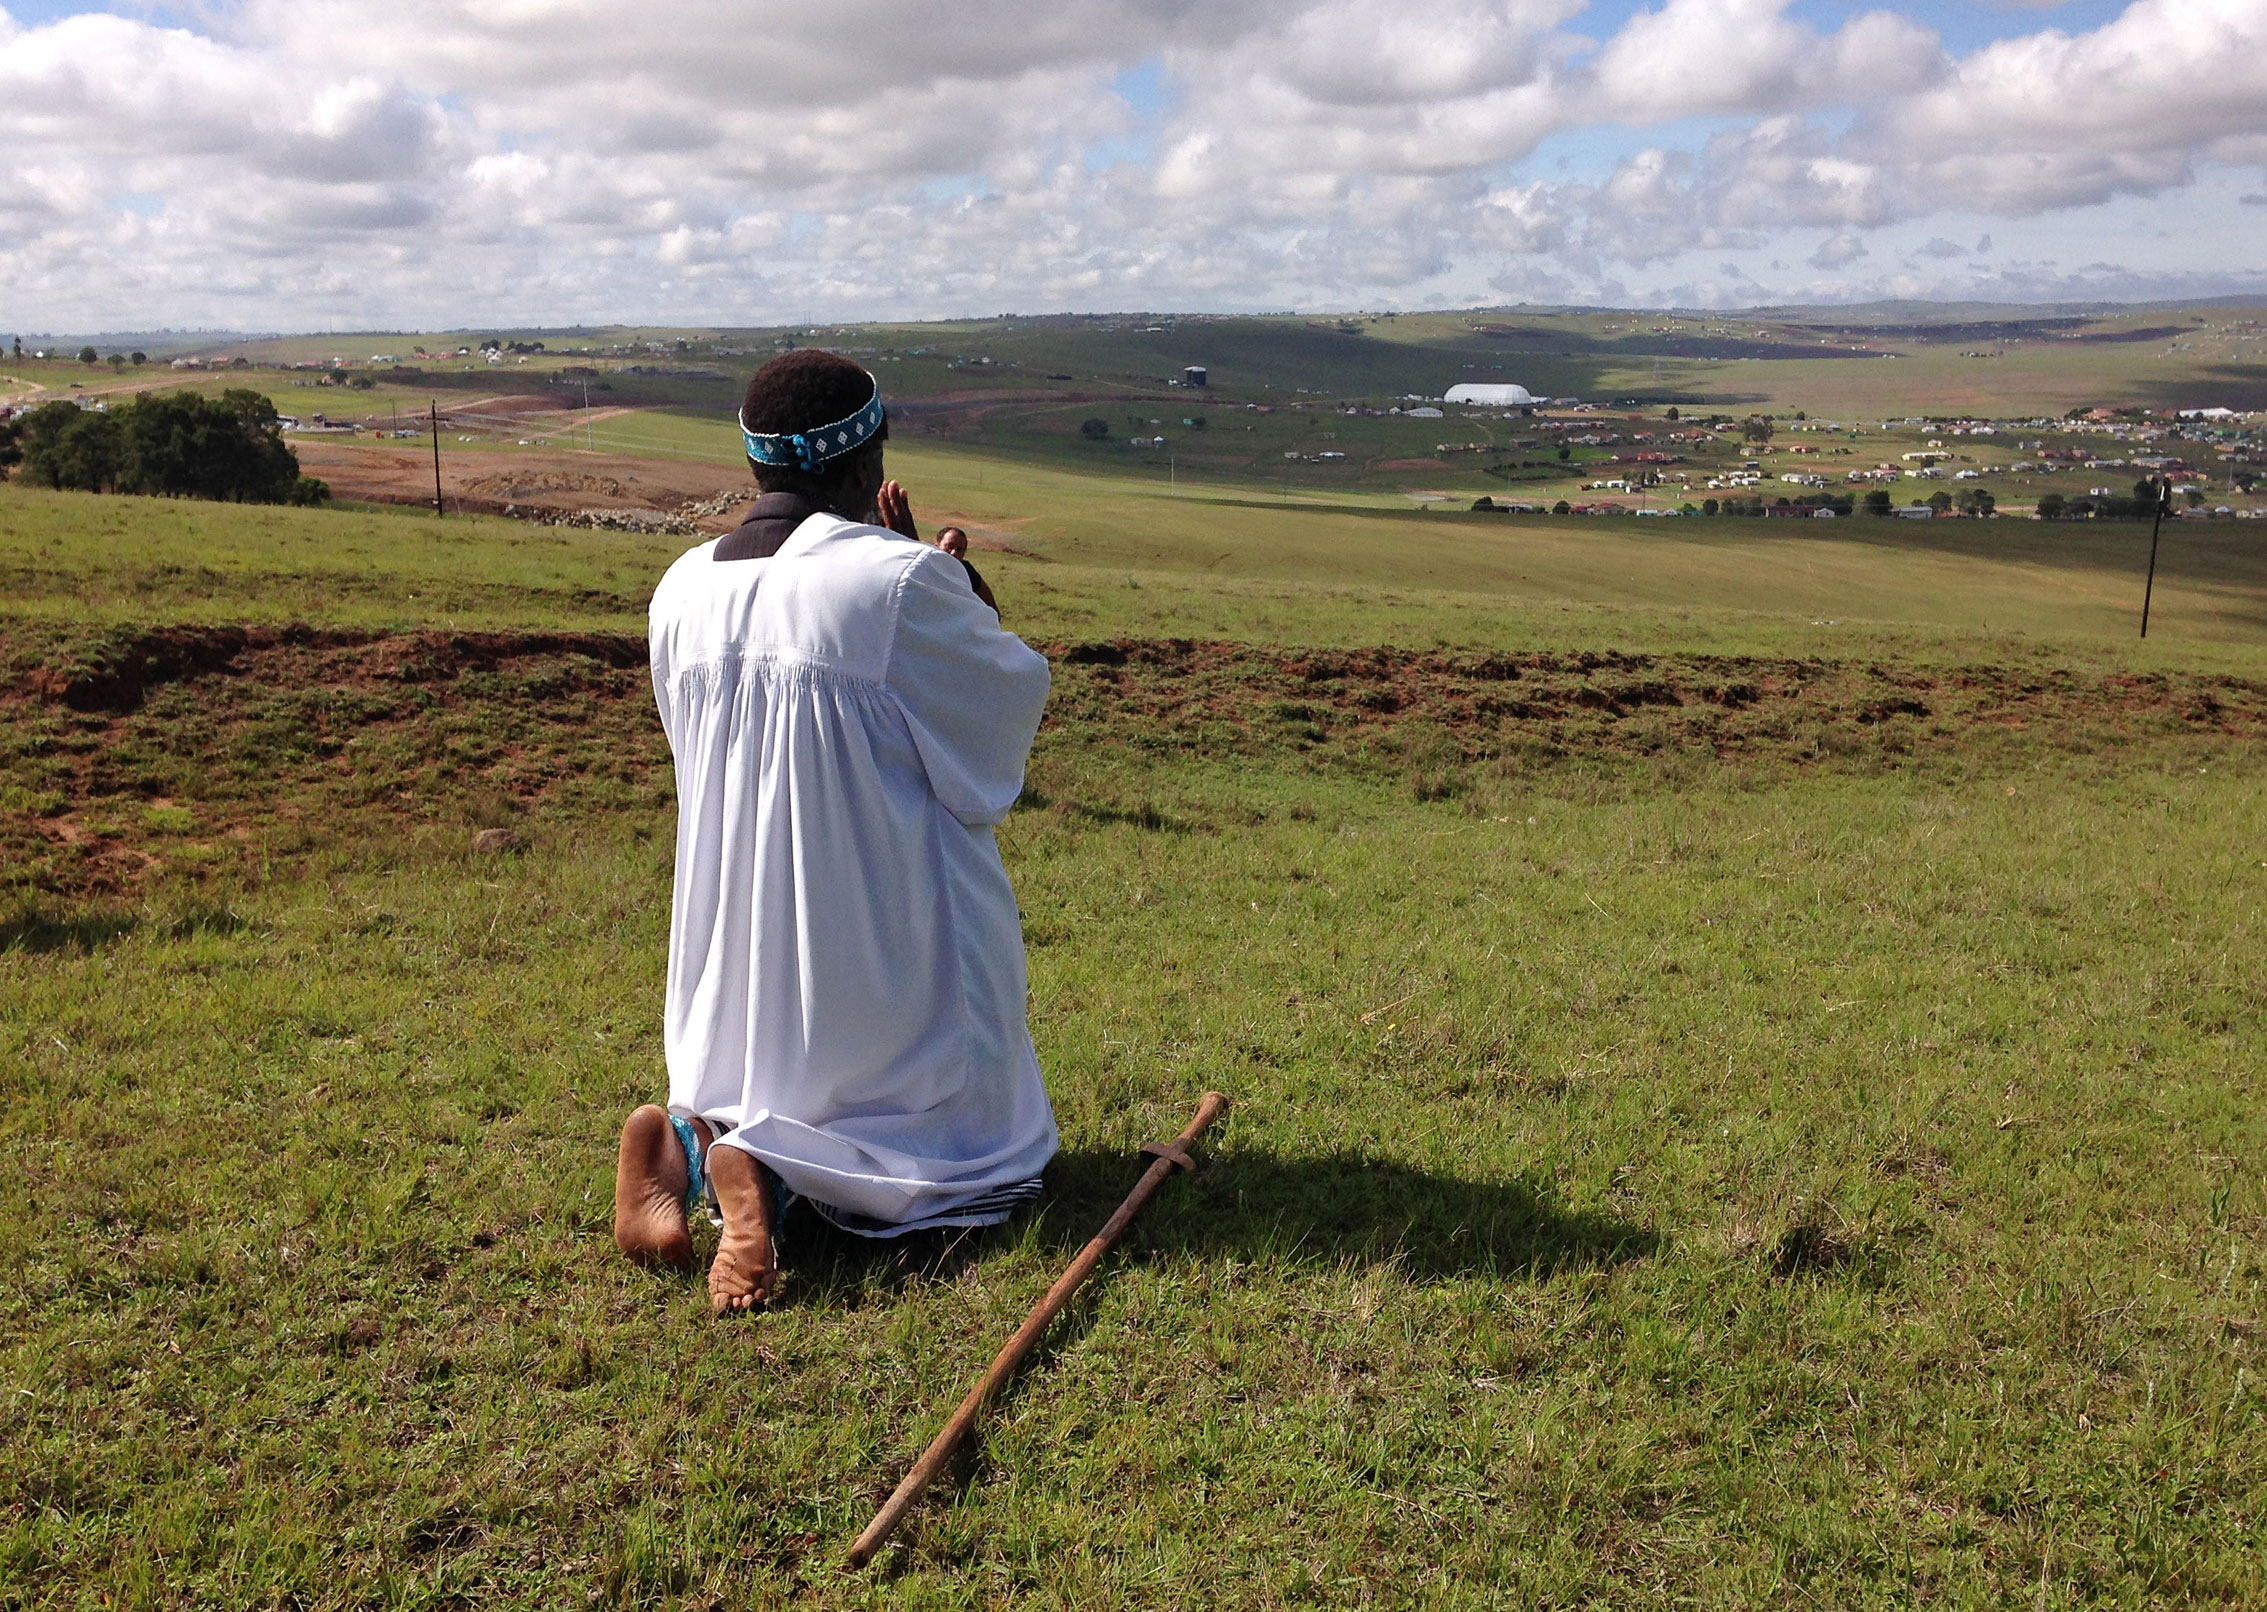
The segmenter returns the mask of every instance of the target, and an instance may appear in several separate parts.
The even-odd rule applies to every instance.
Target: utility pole
[[[429,407],[432,429],[432,440],[435,486],[435,507],[437,519],[444,518],[437,405],[429,400]]]
[[[2159,539],[2163,517],[2170,507],[2171,491],[2169,479],[2160,476],[2153,479],[2155,486],[2155,513],[2140,635],[2145,640],[2147,635]]]
[[[583,380],[583,406],[585,413],[586,441],[586,450],[595,452],[594,429],[589,413],[589,382],[587,376]]]

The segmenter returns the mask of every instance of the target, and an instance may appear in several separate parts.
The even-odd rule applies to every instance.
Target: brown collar
[[[795,493],[763,493],[749,508],[739,526],[718,541],[711,558],[719,563],[772,557],[811,515],[831,512]],[[962,558],[973,592],[998,615],[999,607],[984,579],[973,564]]]
[[[760,495],[748,509],[741,524],[719,541],[711,558],[720,562],[772,557],[800,525],[814,514],[827,513],[820,505],[792,492],[776,492]]]

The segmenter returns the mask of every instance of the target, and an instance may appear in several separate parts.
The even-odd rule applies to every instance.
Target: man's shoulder
[[[656,585],[652,600],[652,607],[662,607],[685,591],[689,579],[697,570],[710,567],[718,539],[709,539],[687,550],[672,562]]]
[[[788,563],[814,586],[893,595],[910,572],[918,574],[937,561],[951,561],[943,552],[885,527],[855,523],[835,517],[814,517],[780,550],[777,559]]]
[[[817,515],[804,522],[781,551],[782,556],[899,567],[918,560],[928,547],[886,527],[853,522],[834,515]]]

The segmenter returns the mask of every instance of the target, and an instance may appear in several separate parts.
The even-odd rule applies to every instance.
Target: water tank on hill
[[[1183,385],[1192,388],[1206,388],[1208,384],[1208,374],[1205,366],[1187,366],[1183,372]]]

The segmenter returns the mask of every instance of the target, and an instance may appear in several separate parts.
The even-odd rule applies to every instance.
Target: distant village
[[[1840,420],[1730,413],[1708,408],[1540,395],[1513,380],[1461,381],[1434,394],[1358,400],[1312,388],[1243,380],[1242,398],[1222,394],[1208,365],[1188,363],[1162,374],[1087,377],[1090,383],[1210,397],[1212,443],[1221,439],[1224,414],[1393,422],[1360,454],[1333,440],[1338,431],[1276,433],[1297,445],[1268,446],[1267,460],[1337,474],[1459,469],[1504,483],[1504,491],[1452,495],[1475,513],[1671,518],[1701,516],[1832,519],[1863,515],[1901,519],[2131,517],[2169,484],[2173,513],[2185,520],[2253,520],[2267,515],[2249,502],[2267,462],[2267,415],[2220,407],[2161,409],[2096,407],[2013,419],[1925,416]],[[1073,382],[1074,377],[990,353],[857,344],[854,332],[816,328],[771,334],[755,345],[678,338],[571,345],[494,337],[350,356],[344,351],[258,360],[241,352],[190,354],[161,361],[172,374],[258,371],[287,376],[289,386],[369,392],[421,376],[538,364],[530,380],[610,391],[609,376],[728,383],[732,373],[709,360],[757,359],[798,344],[824,345],[875,367],[916,361],[970,377],[1020,375],[1015,385]],[[281,411],[276,425],[288,432],[416,437],[418,430],[352,409]],[[1092,442],[1165,458],[1213,451],[1167,435],[1173,420],[1137,414],[1134,436],[1114,436],[1107,421],[1089,417],[1080,428]],[[121,375],[153,366],[147,353],[23,349],[14,355]],[[1398,424],[1468,421],[1481,430],[1403,447]],[[525,448],[524,422],[457,412],[472,431],[494,426]],[[921,399],[896,404],[916,426],[961,405]],[[111,400],[73,383],[67,399],[83,409],[107,410]],[[1207,432],[1207,414],[1174,410],[1184,438]],[[1172,324],[1129,326],[1144,335],[1174,335]],[[30,405],[0,403],[0,427]],[[1447,502],[1449,493],[1411,492],[1418,503]]]

